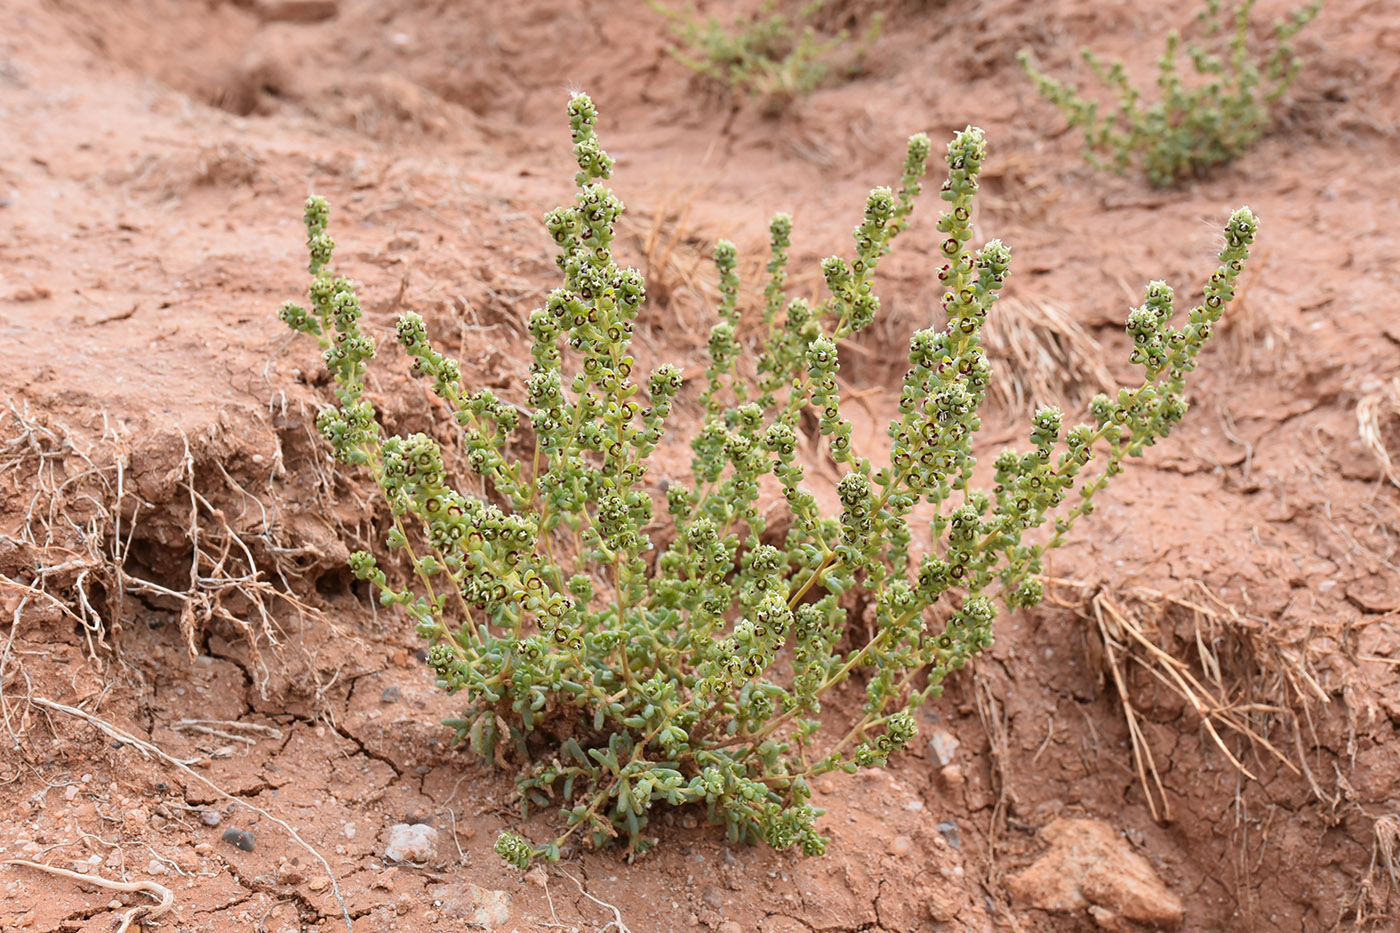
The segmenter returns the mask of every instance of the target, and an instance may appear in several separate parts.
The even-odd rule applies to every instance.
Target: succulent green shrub
[[[1097,102],[1083,98],[1074,86],[1056,81],[1036,69],[1027,50],[1019,53],[1019,61],[1042,95],[1060,108],[1071,126],[1084,130],[1086,158],[1098,168],[1106,164],[1121,173],[1132,163],[1139,163],[1151,184],[1163,187],[1234,159],[1266,131],[1271,122],[1269,107],[1289,88],[1302,66],[1291,45],[1292,37],[1319,13],[1322,0],[1301,8],[1274,25],[1272,44],[1266,49],[1253,50],[1248,43],[1249,17],[1256,0],[1242,0],[1234,11],[1228,41],[1223,40],[1225,29],[1219,0],[1206,0],[1207,9],[1198,16],[1210,46],[1188,42],[1186,51],[1197,78],[1184,82],[1178,66],[1180,38],[1176,31],[1168,34],[1165,52],[1158,62],[1159,101],[1147,105],[1142,92],[1131,84],[1122,61],[1106,65],[1088,48],[1081,53],[1092,72],[1116,97],[1115,106],[1105,115]]]
[[[1062,541],[1124,461],[1168,434],[1186,411],[1185,380],[1231,297],[1255,233],[1255,217],[1243,207],[1229,219],[1219,266],[1183,327],[1173,325],[1173,291],[1157,281],[1127,321],[1142,382],[1092,402],[1092,422],[1068,428],[1056,408],[1035,413],[1028,450],[1000,453],[992,489],[974,487],[974,442],[991,371],[978,334],[1007,276],[1011,251],[996,239],[973,251],[972,202],[986,151],[982,130],[968,127],[947,146],[938,281],[947,324],[914,333],[886,456],[858,450],[839,395],[840,343],[870,325],[880,311],[872,275],[911,216],[931,147],[925,135],[911,137],[899,187],[874,189],[854,234],[854,255],[822,262],[828,297],[819,304],[785,294],[791,220],[774,217],[755,363],[742,367],[736,248],[726,241],[715,247],[721,297],[691,447],[693,477],[688,484],[649,481],[647,467],[672,421],[683,380],[673,364],[639,375],[629,345],[646,296],[641,274],[617,264],[611,248],[622,204],[605,184],[613,164],[594,136],[596,112],[588,96],[576,93],[568,104],[578,170],[575,202],[545,215],[564,281],[529,318],[533,358],[521,406],[463,385],[459,364],[434,350],[418,314],[401,315],[396,338],[453,416],[455,445],[474,476],[449,478],[444,452],[430,435],[385,436],[362,382],[376,342],[364,333],[354,284],[332,274],[327,202],[313,195],[304,212],[311,260],[310,310],[287,303],[281,320],[319,340],[340,401],[316,419],[339,459],[367,470],[386,497],[391,523],[386,545],[406,555],[413,578],[396,586],[368,552],[352,555],[351,569],[415,622],[442,688],[466,695],[455,733],[484,757],[515,761],[524,808],[560,806],[566,826],[557,838],[539,845],[507,832],[496,847],[514,865],[555,857],[576,833],[598,847],[625,836],[630,850],[646,849],[648,820],[656,805],[700,805],[732,838],[822,853],[810,781],[820,775],[882,764],[916,735],[915,709],[940,692],[944,679],[990,645],[997,608],[1037,604],[1042,554]],[[840,471],[840,512],[827,515],[805,484],[800,445],[813,422]],[[764,487],[781,494],[792,517],[787,529],[769,527],[758,504]],[[840,721],[823,702],[844,685],[865,698],[854,721]],[[856,591],[863,592],[871,629],[850,622]]]
[[[750,18],[740,18],[728,27],[712,15],[702,21],[693,8],[682,14],[655,0],[647,0],[652,7],[671,21],[672,32],[682,47],[671,49],[671,55],[685,66],[729,88],[762,101],[767,108],[777,110],[795,97],[813,91],[829,74],[840,50],[847,46],[848,35],[845,31],[821,38],[809,21],[826,0],[814,0],[802,6],[792,20],[769,2]],[[846,71],[857,72],[868,49],[881,30],[883,18],[878,12],[855,45],[846,49]]]

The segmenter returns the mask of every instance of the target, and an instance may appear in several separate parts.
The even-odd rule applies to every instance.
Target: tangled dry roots
[[[66,424],[11,402],[0,414],[0,495],[13,506],[0,513],[0,612],[12,619],[11,642],[22,617],[40,620],[66,617],[83,634],[90,658],[109,650],[108,640],[138,610],[165,612],[175,617],[183,643],[193,657],[210,625],[224,623],[247,643],[259,689],[265,691],[269,674],[264,649],[280,653],[285,640],[284,619],[330,626],[328,619],[300,599],[294,582],[308,567],[334,560],[307,543],[297,543],[277,519],[278,510],[247,489],[216,457],[197,457],[185,435],[155,485],[170,492],[167,500],[154,502],[132,482],[132,443],[103,416],[101,435],[87,444]],[[269,469],[282,470],[280,448]],[[0,685],[3,681],[6,656],[0,658]]]
[[[1055,599],[1091,623],[1089,645],[1115,690],[1129,730],[1136,770],[1154,819],[1169,821],[1172,817],[1169,800],[1139,716],[1130,670],[1134,665],[1179,698],[1193,711],[1212,743],[1245,778],[1257,780],[1244,752],[1269,757],[1296,775],[1304,777],[1318,800],[1329,800],[1306,762],[1303,731],[1311,728],[1313,707],[1331,700],[1317,677],[1314,632],[1309,629],[1287,638],[1223,601],[1198,581],[1195,593],[1172,595],[1141,587],[1120,593],[1074,581],[1053,580],[1059,589],[1072,591],[1074,597]],[[1181,644],[1170,650],[1163,646],[1162,628],[1172,626]],[[1283,730],[1295,754],[1285,754],[1270,737]]]

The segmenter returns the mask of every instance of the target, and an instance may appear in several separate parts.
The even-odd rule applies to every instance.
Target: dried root
[[[1135,664],[1194,710],[1211,741],[1243,777],[1257,781],[1256,774],[1226,738],[1231,732],[1257,754],[1267,755],[1288,770],[1305,778],[1318,799],[1329,801],[1307,763],[1302,735],[1303,723],[1311,725],[1311,706],[1331,700],[1314,672],[1310,636],[1288,645],[1198,583],[1199,598],[1169,595],[1142,587],[1120,594],[1068,580],[1050,580],[1054,584],[1079,590],[1078,602],[1058,601],[1094,623],[1091,642],[1101,653],[1102,666],[1112,681],[1129,730],[1135,767],[1153,817],[1163,822],[1172,820],[1169,799],[1138,713],[1128,667]],[[1189,613],[1193,664],[1159,645],[1156,622],[1174,611]],[[1288,726],[1296,755],[1285,754],[1270,738],[1278,724]]]
[[[175,899],[173,891],[153,881],[119,882],[92,875],[84,874],[22,859],[8,859],[3,864],[23,866],[61,877],[119,892],[145,892],[158,900],[156,905],[138,905],[125,913],[113,933],[123,933],[135,924],[140,925],[164,915],[173,907]]]
[[[1371,861],[1366,873],[1344,910],[1343,919],[1350,915],[1358,929],[1379,924],[1391,918],[1394,908],[1400,901],[1400,813],[1389,813],[1376,820],[1373,827],[1374,836]]]
[[[296,617],[304,630],[334,624],[296,595],[306,567],[327,562],[315,545],[296,541],[279,522],[271,482],[283,469],[280,445],[269,466],[268,491],[257,496],[213,457],[197,458],[186,437],[169,471],[155,485],[170,492],[168,500],[153,503],[135,487],[131,440],[104,419],[100,436],[87,442],[66,424],[13,402],[0,410],[0,499],[13,504],[0,518],[0,618],[10,623],[0,654],[0,720],[17,746],[28,719],[25,707],[12,701],[24,676],[12,648],[22,624],[67,618],[84,637],[89,658],[103,665],[111,655],[110,638],[141,609],[168,611],[177,622],[186,649],[194,656],[211,624],[226,623],[245,640],[259,690],[265,692],[271,675],[264,650],[270,648],[280,657],[287,638],[281,620]]]
[[[202,759],[178,759],[153,743],[124,731],[110,722],[79,708],[59,703],[44,697],[34,697],[31,703],[46,711],[68,715],[87,723],[125,748],[129,747],[148,760],[164,763],[211,790],[221,798],[248,809],[276,825],[324,868],[330,881],[332,893],[339,905],[349,931],[353,933],[353,922],[339,885],[336,873],[323,855],[309,844],[290,824],[243,798],[233,796],[209,779],[190,767]],[[142,915],[148,919],[168,910],[170,906],[163,901],[157,912]],[[59,874],[66,874],[60,870],[34,865],[44,870]],[[78,874],[80,880],[97,882],[93,878]],[[107,886],[116,884],[108,881]]]

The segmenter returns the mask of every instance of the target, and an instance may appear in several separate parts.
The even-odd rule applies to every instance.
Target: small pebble
[[[391,704],[399,702],[402,698],[401,692],[399,688],[395,686],[388,686],[383,691],[381,695],[381,702],[385,704]]]
[[[956,849],[961,849],[961,843],[959,830],[956,823],[952,821],[944,821],[939,823],[936,827],[938,831],[951,846]]]
[[[206,825],[212,827],[219,825],[222,819],[222,814],[216,810],[205,810],[201,815],[201,821]]]
[[[890,847],[891,854],[898,857],[902,857],[907,855],[912,851],[913,847],[912,841],[908,836],[902,835],[897,835],[891,840]]]
[[[937,767],[941,768],[954,763],[956,754],[960,744],[958,740],[951,732],[944,730],[935,730],[931,739],[928,744],[930,756]]]
[[[234,829],[229,829],[222,835],[222,839],[227,842],[244,851],[253,851],[255,847],[255,841],[252,833],[244,830]]]

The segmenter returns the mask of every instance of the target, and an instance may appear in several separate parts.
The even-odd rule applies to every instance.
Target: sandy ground
[[[1269,135],[1242,161],[1174,191],[1095,172],[1013,60],[1022,46],[1064,76],[1086,43],[1148,76],[1163,33],[1187,13],[1142,0],[830,3],[821,26],[858,28],[879,7],[887,23],[863,74],[796,100],[776,115],[709,90],[666,54],[666,25],[641,0],[523,0],[503,6],[395,0],[338,2],[0,1],[0,401],[0,854],[112,879],[158,882],[176,898],[161,930],[605,930],[835,931],[1181,929],[1247,931],[1397,929],[1400,894],[1389,871],[1400,836],[1400,309],[1400,13],[1390,3],[1332,0],[1297,42],[1307,63]],[[818,788],[832,845],[825,859],[730,846],[691,812],[664,815],[657,852],[629,865],[617,852],[581,853],[525,878],[490,852],[497,832],[520,825],[510,777],[449,744],[454,701],[437,693],[408,624],[373,608],[343,566],[348,549],[374,541],[381,516],[362,478],[332,466],[311,420],[330,395],[314,347],[289,339],[274,310],[304,289],[300,202],[312,189],[332,199],[341,270],[362,282],[369,330],[387,335],[401,310],[417,310],[474,382],[523,398],[524,320],[554,282],[541,214],[571,194],[564,103],[572,87],[592,93],[626,204],[622,257],[647,271],[652,296],[639,330],[639,363],[678,359],[697,375],[714,303],[708,249],[726,235],[758,266],[770,213],[795,214],[794,284],[818,295],[817,258],[844,249],[867,190],[896,180],[904,137],[982,125],[991,141],[977,228],[1016,251],[999,330],[1002,389],[980,441],[987,452],[1019,440],[1033,399],[1081,407],[1103,379],[1128,379],[1122,319],[1155,277],[1198,295],[1230,208],[1248,202],[1264,223],[1242,298],[1208,352],[1182,431],[1123,476],[1052,566],[1051,600],[998,622],[997,645],[922,715],[923,743],[888,768]],[[872,438],[893,408],[908,333],[935,321],[935,205],[927,201],[881,273],[886,320],[843,350],[843,374],[869,411]],[[14,867],[0,871],[0,930],[108,931],[147,897]],[[422,430],[435,409],[388,352],[372,386],[392,430]],[[392,863],[384,849],[398,823],[432,825],[437,845],[420,864]],[[680,438],[659,452],[656,479],[686,463]],[[525,827],[545,839],[555,817],[544,813]]]

